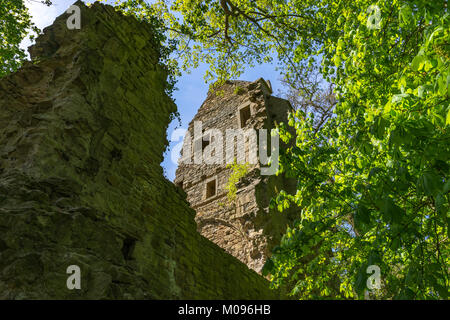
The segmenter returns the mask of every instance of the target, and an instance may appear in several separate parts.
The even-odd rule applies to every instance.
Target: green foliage
[[[318,132],[314,130],[311,117],[300,111],[290,116],[289,123],[296,128],[296,144],[280,155],[280,166],[287,175],[298,177],[298,192],[287,197],[301,208],[301,222],[286,234],[278,251],[274,253],[270,263],[274,284],[288,282],[293,286],[292,293],[302,297],[363,298],[367,279],[366,267],[374,263],[381,268],[382,287],[377,294],[377,298],[422,299],[448,298],[449,278],[448,224],[450,165],[449,102],[450,62],[448,58],[450,21],[447,11],[440,3],[428,4],[424,2],[378,2],[382,19],[380,29],[369,29],[364,25],[366,1],[353,1],[322,10],[328,30],[334,30],[334,36],[322,45],[323,74],[336,85],[338,102],[334,117]],[[281,138],[288,141],[287,132],[281,128]],[[334,16],[341,16],[338,26],[334,26]],[[332,279],[339,279],[339,286],[333,286]],[[309,254],[313,254],[309,261],[301,261]]]
[[[231,172],[227,183],[225,187],[225,189],[228,191],[227,196],[228,200],[230,203],[234,201],[236,197],[237,188],[237,184],[240,180],[241,178],[245,177],[248,173],[250,165],[248,163],[242,164],[237,164],[235,159],[235,161],[231,164],[227,165],[227,168],[231,168]]]
[[[0,8],[0,78],[18,69],[26,57],[24,50],[19,47],[22,40],[28,35],[32,41],[39,30],[32,22],[27,8],[24,3],[24,0],[2,0]],[[52,3],[47,0],[44,4],[49,5]]]
[[[118,9],[159,26],[161,40],[168,50],[162,55],[174,76],[205,61],[211,66],[206,79],[225,79],[238,76],[245,68],[277,58],[280,70],[289,83],[308,75],[318,67],[323,78],[333,86],[336,100],[333,116],[320,126],[314,126],[314,117],[299,110],[290,115],[289,125],[295,128],[296,136],[292,137],[283,124],[279,129],[280,136],[285,142],[294,138],[295,144],[280,153],[280,172],[298,180],[296,195],[280,192],[272,204],[281,210],[292,205],[299,206],[301,214],[288,230],[262,271],[271,275],[273,286],[286,285],[297,298],[363,298],[366,289],[367,267],[375,263],[381,270],[382,288],[373,294],[379,298],[414,299],[448,299],[449,273],[450,139],[450,104],[449,93],[450,71],[450,21],[447,1],[405,0],[383,1],[362,0],[346,1],[320,0],[289,1],[255,0],[174,0],[169,6],[167,1],[157,0],[151,5],[139,0],[117,1]],[[0,10],[2,40],[0,76],[15,69],[23,55],[17,47],[30,24],[26,9],[21,1],[8,1]],[[229,184],[229,194],[235,195],[237,183],[247,169],[235,166]],[[178,54],[170,54],[175,47]]]
[[[295,145],[280,154],[280,171],[299,180],[297,194],[280,193],[274,203],[281,210],[292,203],[302,209],[298,221],[287,232],[264,269],[265,274],[271,273],[274,286],[284,284],[291,288],[291,294],[300,298],[363,298],[367,277],[367,265],[376,264],[381,268],[382,288],[375,293],[380,298],[448,299],[449,278],[448,215],[449,204],[450,114],[449,94],[450,70],[449,17],[447,1],[403,0],[385,1],[359,0],[351,1],[311,0],[300,1],[244,0],[173,1],[170,6],[161,0],[152,5],[152,13],[165,20],[169,37],[178,39],[181,66],[186,69],[198,66],[199,62],[211,64],[206,79],[225,79],[238,76],[246,67],[272,60],[276,55],[282,74],[290,83],[310,74],[318,65],[322,78],[333,85],[336,102],[333,115],[320,128],[313,126],[314,117],[299,110],[290,117],[289,124],[296,129]],[[280,125],[280,137],[287,142],[291,135]]]
[[[292,55],[296,52],[299,45],[305,48],[310,46],[315,41],[308,36],[313,33],[319,34],[324,31],[323,24],[314,20],[315,10],[296,0],[294,6],[291,1],[249,0],[188,1],[180,0],[170,1],[158,0],[152,6],[154,13],[165,20],[170,38],[175,38],[179,40],[179,49],[180,55],[175,58],[182,69],[187,70],[197,67],[200,62],[205,62],[211,66],[205,75],[206,80],[216,80],[220,83],[223,80],[239,76],[244,69],[260,63],[273,61],[274,55],[278,56],[281,67],[292,65],[299,60],[294,61]],[[297,42],[300,34],[303,39],[302,43]]]
[[[245,91],[242,87],[238,86],[236,86],[233,91],[234,94],[239,95],[243,94]]]

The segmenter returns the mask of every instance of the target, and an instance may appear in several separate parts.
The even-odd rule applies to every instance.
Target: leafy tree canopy
[[[298,180],[297,194],[280,193],[271,204],[281,211],[290,206],[298,206],[298,221],[290,227],[263,270],[270,275],[274,286],[287,285],[292,295],[302,298],[363,298],[368,277],[367,266],[374,265],[380,266],[382,287],[370,293],[380,298],[448,298],[449,277],[448,218],[449,198],[450,112],[449,95],[450,69],[449,17],[447,1],[378,1],[356,0],[352,1],[308,0],[297,1],[249,0],[176,0],[171,3],[160,1],[150,5],[137,1],[123,1],[129,6],[142,9],[141,14],[155,14],[164,19],[170,37],[178,40],[179,60],[184,68],[196,67],[201,61],[211,65],[206,77],[220,79],[238,76],[245,67],[278,58],[280,71],[288,82],[294,85],[317,70],[334,89],[335,103],[332,116],[321,126],[314,126],[314,114],[306,114],[301,108],[291,115],[288,124],[282,124],[278,130],[284,142],[294,138],[295,144],[280,155],[280,172]],[[295,127],[296,135],[291,137],[286,125]]]
[[[26,56],[25,51],[18,46],[27,35],[32,41],[39,30],[32,21],[24,0],[2,0],[0,7],[0,77],[1,77],[18,69]],[[40,1],[44,5],[51,5],[51,0]],[[39,2],[32,0],[28,0],[30,1]]]
[[[290,115],[289,123],[279,125],[281,139],[296,142],[280,154],[280,172],[298,180],[297,193],[291,194],[281,191],[271,205],[281,211],[291,206],[298,207],[298,220],[290,227],[264,267],[274,286],[286,285],[293,296],[300,298],[363,298],[367,287],[367,266],[376,265],[381,269],[381,289],[371,291],[371,295],[380,298],[447,299],[449,284],[449,247],[450,137],[449,133],[450,117],[449,83],[450,79],[450,22],[447,1],[361,0],[346,1],[318,0],[157,0],[150,3],[139,0],[117,1],[117,8],[143,19],[156,16],[164,22],[169,41],[176,42],[178,51],[168,63],[175,73],[178,67],[188,70],[204,61],[211,66],[205,78],[219,80],[238,76],[248,66],[271,61],[276,57],[284,80],[302,96],[307,86],[298,84],[318,73],[333,89],[332,113],[317,125],[314,113],[306,113],[303,107]],[[14,48],[1,56],[2,65],[13,70],[20,53],[15,50],[23,31],[30,26],[22,1],[8,1],[22,4],[0,9],[2,20],[0,32],[9,36],[2,38],[2,47]],[[21,23],[7,22],[14,12],[26,22]],[[291,136],[286,126],[295,127],[295,135]]]

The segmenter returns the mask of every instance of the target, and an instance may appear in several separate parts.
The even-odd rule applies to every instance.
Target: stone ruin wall
[[[187,156],[183,155],[176,173],[175,183],[184,189],[191,207],[196,211],[196,220],[199,232],[256,271],[260,272],[273,247],[278,244],[286,229],[288,222],[292,220],[292,215],[289,211],[281,213],[269,209],[270,199],[280,190],[295,191],[295,182],[289,181],[282,176],[261,176],[260,171],[260,164],[251,165],[247,175],[239,181],[235,200],[228,200],[226,186],[232,170],[225,165],[213,164],[194,164],[194,123],[201,120],[204,134],[208,134],[208,129],[219,129],[223,135],[223,160],[226,156],[227,149],[233,146],[227,145],[225,135],[227,129],[267,129],[270,140],[270,131],[279,122],[287,122],[287,115],[291,108],[288,101],[272,96],[270,85],[262,79],[253,82],[239,81],[230,81],[210,92],[189,126],[188,131],[192,141],[190,155],[191,164],[186,163]],[[242,128],[240,109],[250,106],[250,118]],[[207,197],[207,184],[216,180],[216,191],[214,196]],[[248,142],[246,142],[246,157],[248,161]],[[185,141],[184,150],[188,149]]]
[[[196,232],[195,211],[189,207],[181,190],[163,177],[162,156],[167,145],[166,129],[176,106],[165,92],[167,72],[159,62],[159,44],[155,42],[151,29],[146,25],[116,12],[111,6],[95,4],[89,9],[81,2],[76,2],[81,9],[81,30],[68,30],[66,26],[67,14],[58,17],[51,27],[46,28],[30,51],[33,62],[26,63],[19,71],[0,80],[0,299],[274,299],[279,294],[269,289],[267,281],[219,247]],[[78,265],[81,270],[81,290],[69,290],[66,286],[69,265]]]

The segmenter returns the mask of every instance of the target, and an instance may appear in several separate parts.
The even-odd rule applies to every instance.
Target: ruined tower
[[[273,247],[278,244],[291,218],[289,212],[280,213],[268,207],[270,200],[280,190],[290,191],[295,189],[295,182],[271,173],[263,175],[262,170],[269,165],[262,165],[261,153],[258,154],[256,163],[251,161],[255,153],[251,149],[252,144],[257,143],[258,150],[264,140],[259,129],[265,129],[268,146],[266,151],[269,156],[271,147],[271,130],[276,127],[276,123],[287,122],[287,116],[291,107],[288,101],[272,96],[271,83],[262,79],[253,82],[241,81],[228,81],[220,87],[210,91],[207,97],[189,126],[184,142],[182,155],[174,182],[187,193],[187,199],[196,213],[196,221],[199,232],[256,271],[260,272]],[[235,155],[234,159],[243,173],[231,192],[230,176],[236,174],[230,163],[230,154]],[[223,161],[211,161],[211,156],[222,155]],[[239,157],[238,150],[245,156],[245,162]],[[237,136],[229,138],[228,132],[233,132]],[[201,162],[196,152],[200,151],[202,155]]]
[[[166,130],[176,106],[166,93],[167,70],[160,61],[160,42],[149,25],[115,11],[113,7],[95,3],[89,8],[80,1],[81,29],[69,30],[66,25],[69,14],[63,14],[39,36],[30,51],[32,62],[26,62],[20,70],[0,80],[0,299],[273,299],[278,297],[265,279],[219,247],[198,234],[194,218],[195,213],[186,202],[184,193],[164,177],[160,166],[167,143]],[[79,267],[80,289],[69,288],[67,270],[72,266]]]

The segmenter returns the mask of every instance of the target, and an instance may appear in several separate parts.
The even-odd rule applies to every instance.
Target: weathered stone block
[[[284,189],[289,193],[295,192],[295,180],[289,180],[282,176],[261,176],[260,172],[261,166],[260,162],[251,165],[247,174],[237,185],[236,199],[229,201],[226,188],[232,170],[226,166],[229,154],[239,162],[237,146],[228,144],[226,138],[228,130],[245,129],[266,129],[270,138],[270,130],[275,128],[276,122],[287,121],[287,114],[292,109],[288,101],[271,96],[272,91],[265,80],[259,79],[253,82],[239,81],[228,81],[220,87],[210,92],[189,126],[187,137],[191,136],[191,142],[196,139],[194,129],[196,120],[201,122],[204,133],[212,129],[221,131],[223,138],[223,164],[209,164],[204,161],[199,165],[194,162],[194,146],[192,146],[190,165],[186,160],[190,157],[183,157],[176,172],[175,183],[181,186],[187,192],[187,199],[196,212],[196,220],[199,232],[256,271],[260,272],[273,247],[278,244],[288,225],[293,219],[293,210],[287,210],[281,214],[275,210],[269,210],[270,199],[279,191]],[[249,144],[250,140],[241,147],[245,149],[245,161],[251,163]],[[215,194],[210,197],[207,191],[208,183],[216,182]]]
[[[52,26],[46,28],[30,51],[33,62],[26,63],[21,70],[0,80],[0,299],[242,299],[275,298],[277,294],[269,289],[267,281],[220,248],[197,233],[193,210],[188,205],[178,187],[165,179],[160,164],[167,144],[166,132],[170,117],[177,107],[165,92],[167,71],[159,62],[159,45],[149,27],[129,16],[125,17],[110,7],[96,3],[89,9],[81,2],[76,2],[81,9],[82,25],[81,30],[67,30],[66,25],[67,14],[58,17]],[[66,268],[75,264],[81,268],[81,290],[68,290]]]

